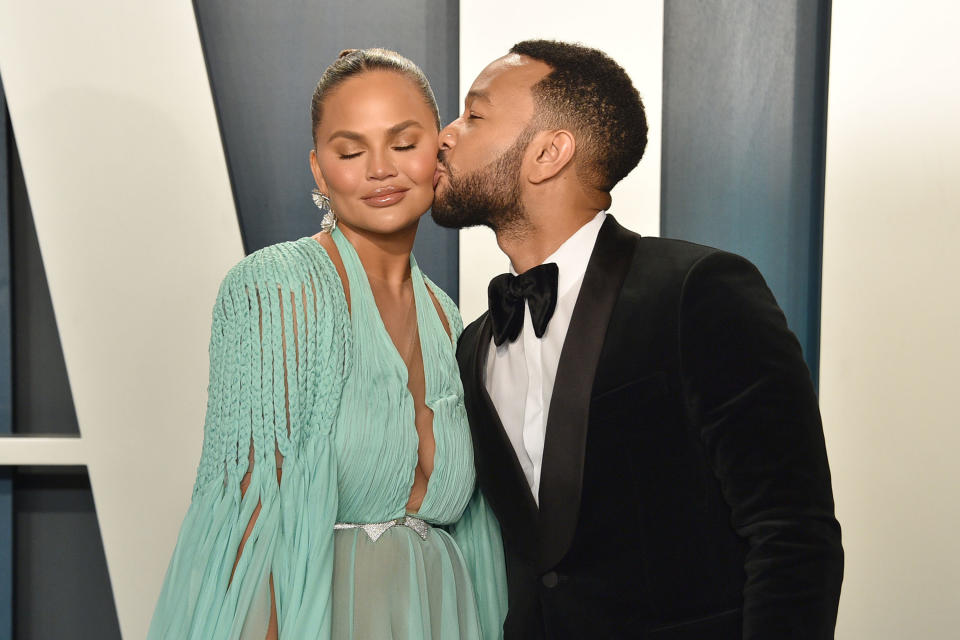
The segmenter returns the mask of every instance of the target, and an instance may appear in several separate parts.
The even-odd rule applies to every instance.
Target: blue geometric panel
[[[743,255],[759,266],[800,341],[815,381],[818,373],[825,121],[830,0],[765,3],[748,0],[718,0],[707,3],[669,2],[665,4],[663,140],[661,234],[707,244]]]
[[[343,49],[380,46],[397,50],[422,67],[432,82],[444,123],[457,114],[459,2],[455,0],[413,0],[401,3],[372,0],[338,3],[305,3],[294,0],[267,3],[247,1],[196,0],[195,7],[246,250],[250,252],[267,245],[317,233],[320,219],[309,195],[314,185],[308,164],[308,153],[312,146],[309,110],[312,91],[322,72]],[[421,221],[415,250],[422,269],[456,299],[458,282],[457,232],[438,228],[428,216]]]

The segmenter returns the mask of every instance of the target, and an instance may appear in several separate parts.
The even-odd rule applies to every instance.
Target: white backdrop
[[[643,235],[659,235],[663,32],[663,0],[639,0],[629,3],[616,0],[598,0],[585,4],[579,0],[530,1],[502,0],[460,0],[460,104],[473,81],[486,65],[507,53],[512,44],[526,39],[543,38],[573,41],[604,50],[629,73],[644,102],[650,131],[648,146],[639,166],[614,189],[611,211],[620,223]],[[509,262],[496,245],[493,233],[484,227],[460,232],[460,309],[467,324],[487,309],[486,291],[490,278],[509,269]]]
[[[122,634],[126,638],[144,638],[181,521],[186,512],[200,450],[208,368],[206,353],[212,308],[218,283],[228,268],[244,254],[192,5],[189,0],[150,3],[103,0],[46,2],[0,1],[0,70],[26,182],[80,428],[81,438],[8,439],[0,443],[0,464],[87,464]]]
[[[830,53],[821,358],[821,404],[847,561],[836,637],[843,640],[900,640],[906,638],[957,639],[960,596],[960,498],[958,390],[960,386],[960,148],[960,7],[948,0],[928,0],[914,3],[834,2]]]

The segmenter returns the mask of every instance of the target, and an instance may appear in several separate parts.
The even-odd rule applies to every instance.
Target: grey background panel
[[[399,51],[422,67],[430,79],[445,123],[458,112],[458,0],[413,0],[401,3],[367,0],[344,3],[307,3],[289,0],[267,3],[251,1],[198,0],[194,2],[246,249],[248,253],[273,243],[313,234],[319,230],[319,215],[309,196],[314,184],[307,162],[312,143],[309,110],[313,88],[323,71],[343,49],[381,46]],[[421,222],[415,250],[421,268],[456,299],[458,280],[457,232],[439,228],[426,216]]]
[[[818,367],[825,119],[830,1],[826,0],[799,0],[770,3],[751,0],[715,0],[711,2],[684,2],[669,0],[665,3],[661,235],[691,240],[738,253],[753,261],[765,276],[802,345],[815,381]]]
[[[8,144],[12,137],[3,90],[0,82],[0,436],[12,433],[12,351],[10,245],[9,239],[10,223],[9,159]],[[12,637],[13,541],[13,518],[12,469],[0,467],[0,638]]]
[[[14,432],[23,434],[38,435],[50,434],[79,435],[79,428],[54,313],[28,197],[16,148],[13,143],[11,158],[11,221],[10,234],[13,283],[12,294],[14,348],[13,353],[14,390],[13,398]]]
[[[74,640],[112,640],[121,638],[97,519],[86,469],[82,467],[30,467],[18,469],[15,480],[16,525],[16,560],[15,637],[19,640],[69,639]]]

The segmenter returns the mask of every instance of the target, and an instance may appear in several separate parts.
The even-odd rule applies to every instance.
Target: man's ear
[[[326,183],[321,172],[315,150],[311,149],[309,156],[309,163],[316,185],[320,192],[326,195],[329,195]]]
[[[572,133],[565,129],[543,131],[536,135],[531,143],[530,147],[535,153],[527,178],[532,184],[538,184],[553,178],[572,162],[576,146],[576,141]]]

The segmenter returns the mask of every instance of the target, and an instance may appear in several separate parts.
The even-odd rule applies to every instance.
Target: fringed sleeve
[[[266,581],[272,581],[281,637],[302,638],[330,638],[334,524],[337,511],[336,462],[332,447],[332,427],[349,364],[350,340],[349,316],[339,277],[325,252],[314,239],[269,246],[245,258],[228,273],[220,288],[214,308],[210,347],[210,371],[203,448],[191,505],[183,523],[152,622],[148,638],[195,638],[209,640],[239,636],[254,598],[262,594]]]

